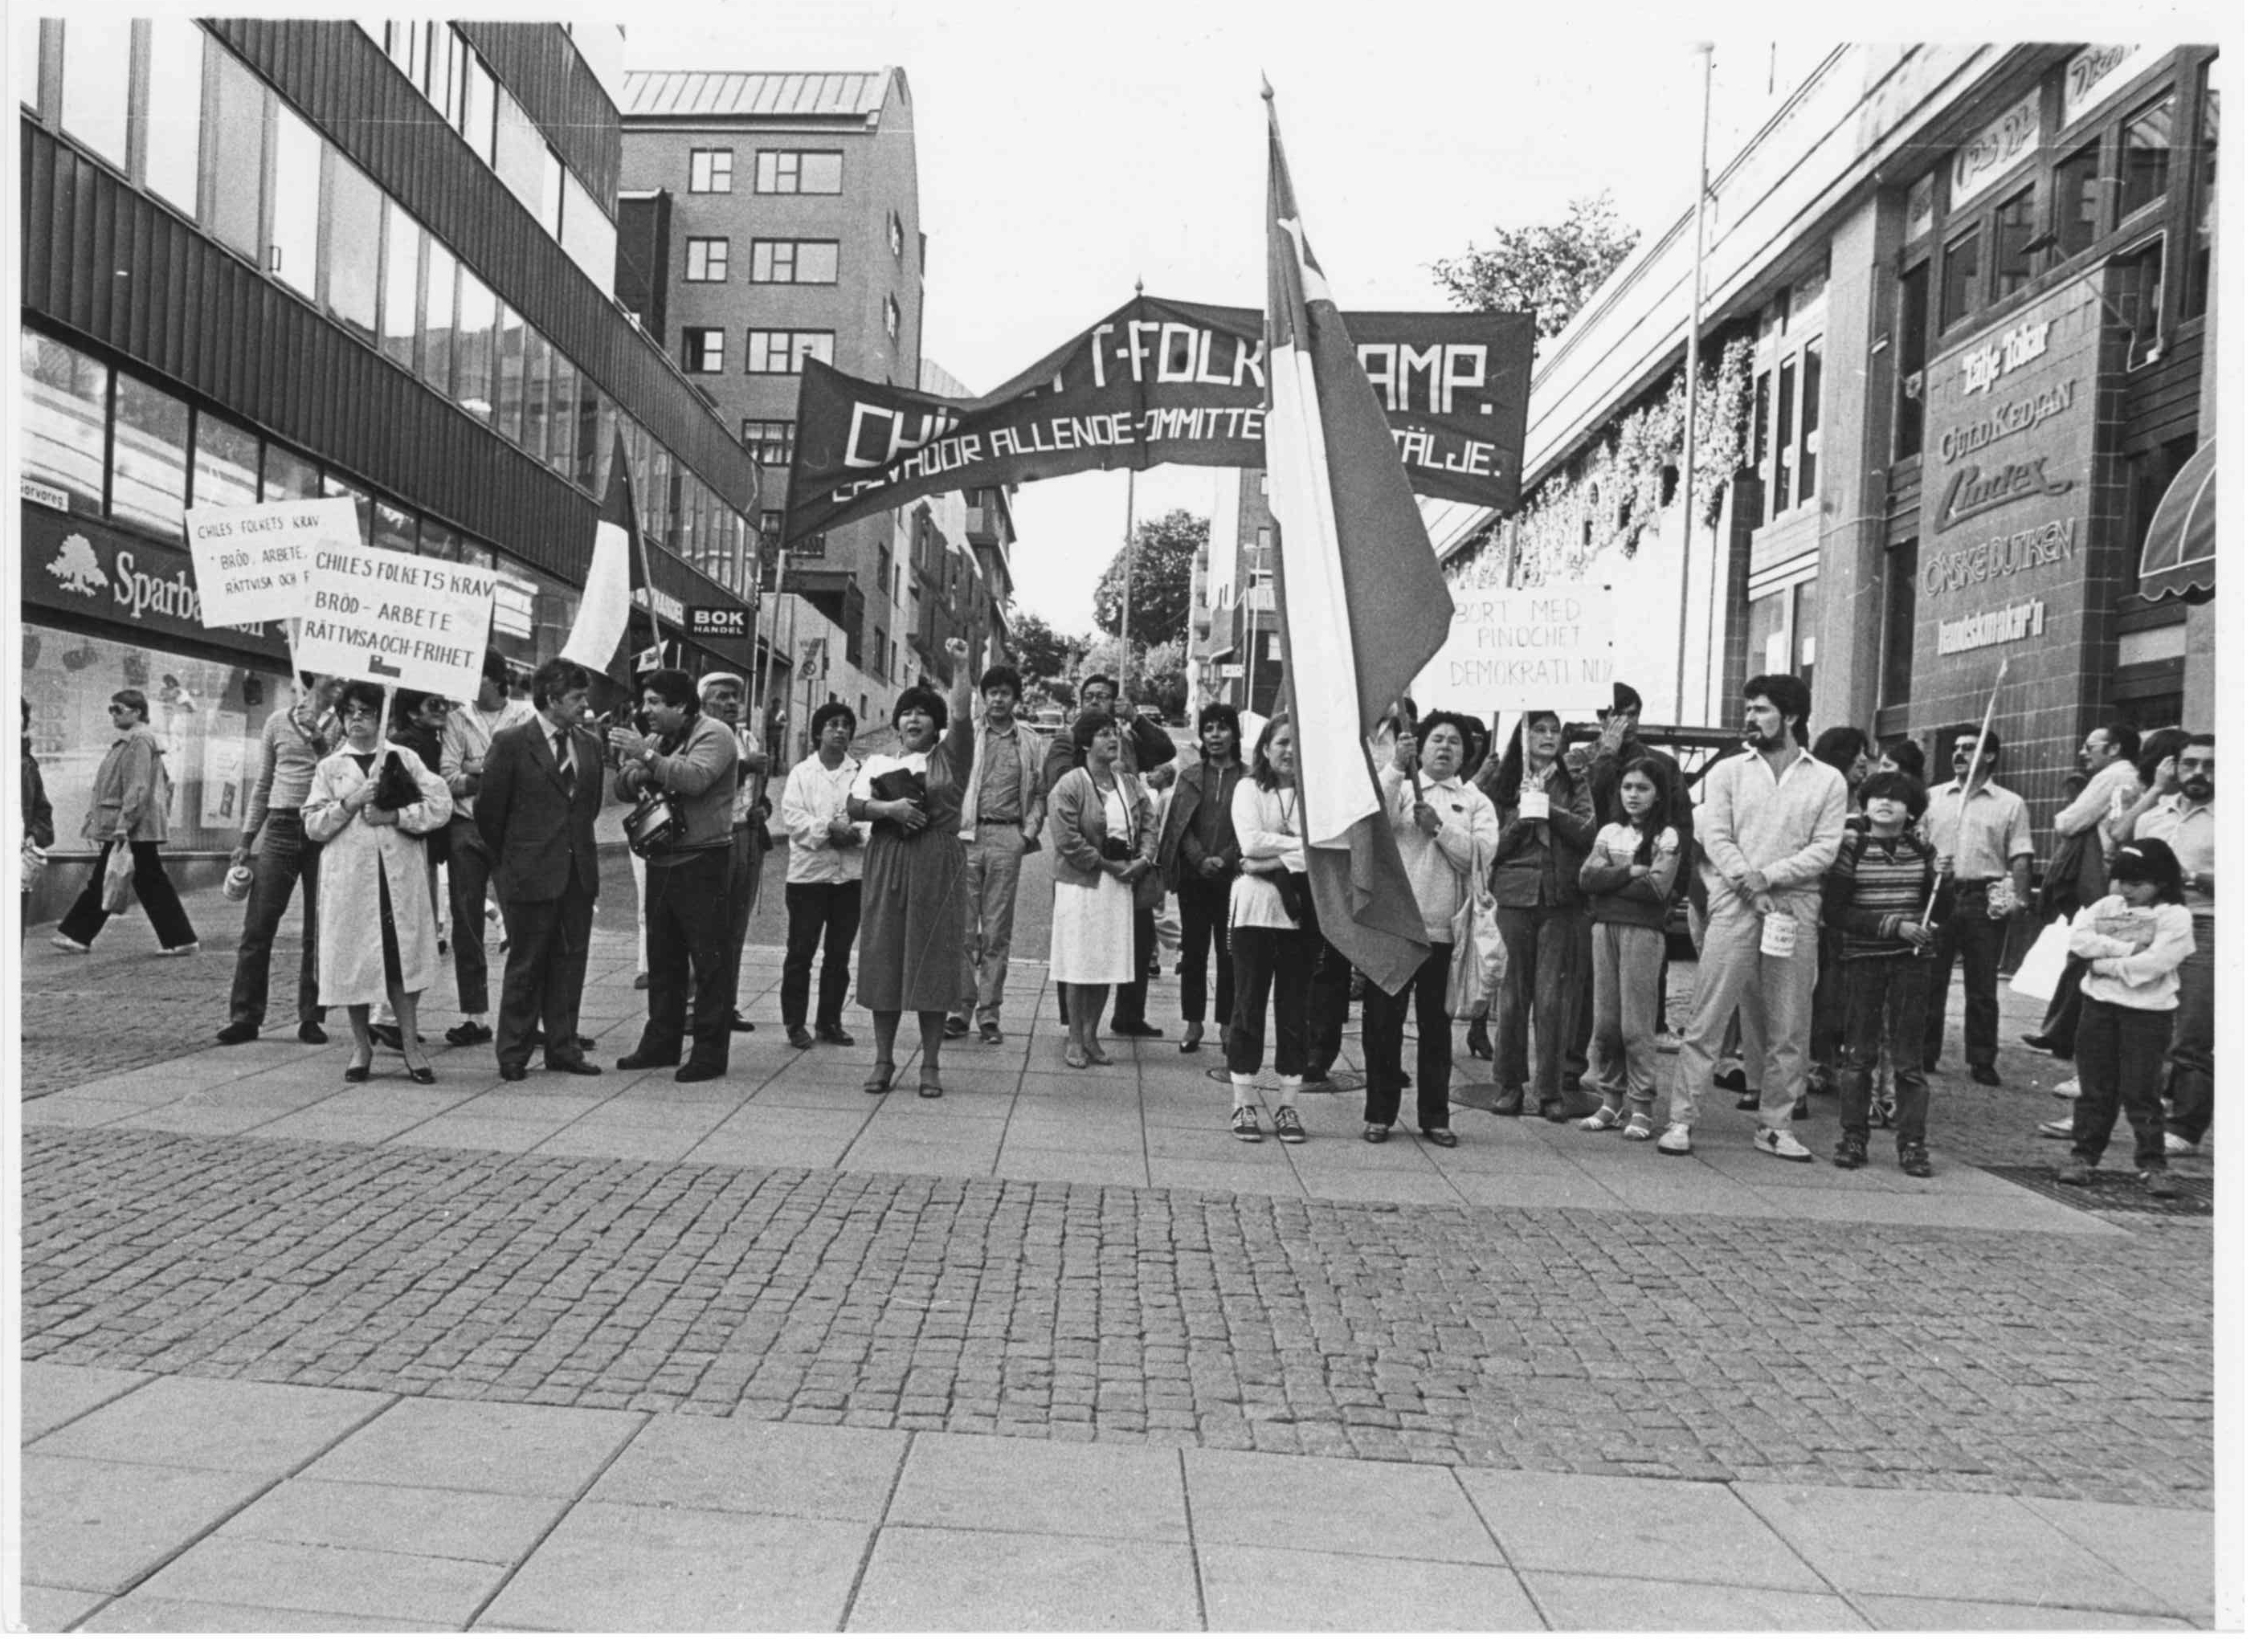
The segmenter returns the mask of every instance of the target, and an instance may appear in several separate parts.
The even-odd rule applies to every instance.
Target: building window
[[[150,20],[150,68],[146,96],[146,133],[144,179],[147,187],[193,218],[198,209],[199,143],[203,114],[204,31],[187,18],[161,17]]]
[[[64,31],[61,116],[62,129],[83,146],[123,171],[127,165],[131,26],[127,20],[92,22],[82,16],[71,18]]]
[[[554,153],[546,144],[541,153],[540,192],[535,213],[544,230],[555,240],[562,236],[563,191],[564,174],[562,165]]]
[[[105,436],[109,395],[109,370],[97,359],[27,329],[20,334],[22,432],[21,463],[23,479],[54,487],[68,495],[71,510],[99,516],[104,501]]]
[[[524,451],[539,460],[546,451],[548,438],[548,412],[553,353],[548,341],[531,327],[526,328],[526,364],[524,379],[524,412],[521,428],[521,444]]]
[[[689,193],[731,193],[734,150],[727,148],[695,148],[690,151]]]
[[[2210,266],[2216,218],[2216,179],[2220,114],[2218,89],[2210,83],[2213,61],[2202,65],[2200,73],[2200,119],[2193,164],[2195,200],[2193,216],[2193,241],[2187,262],[2188,293],[2184,307],[2186,314],[2197,317],[2208,309]]]
[[[2143,245],[2110,261],[2105,285],[2106,314],[2109,323],[2125,328],[2129,336],[2127,364],[2132,368],[2155,357],[2160,350],[2164,285],[2165,244],[2160,236],[2147,237]]]
[[[260,453],[258,437],[212,414],[200,411],[196,415],[191,480],[192,505],[199,508],[247,506],[257,502]]]
[[[1999,300],[2016,292],[2035,271],[2035,260],[2028,249],[2034,238],[2035,192],[2032,186],[2014,193],[1996,207],[1993,213],[1993,268],[1992,297]]]
[[[462,112],[459,130],[482,162],[492,169],[495,149],[496,83],[493,76],[467,47],[465,51],[465,81]]]
[[[327,248],[324,256],[322,306],[328,314],[365,342],[374,343],[378,335],[379,281],[381,270],[385,199],[379,187],[335,150],[325,147],[324,215],[327,227]]]
[[[1945,331],[1977,310],[1980,304],[1980,234],[1977,226],[1951,240],[1944,249],[1941,294],[1941,328]]]
[[[2160,99],[2125,122],[2122,131],[2122,172],[2118,221],[2125,222],[2166,195],[2174,104],[2173,97]]]
[[[2056,254],[2061,258],[2071,257],[2086,250],[2098,240],[2101,224],[2100,146],[2093,141],[2058,165],[2054,171],[2053,233]]]
[[[1815,497],[1819,458],[1821,384],[1823,360],[1820,341],[1818,337],[1804,345],[1801,359],[1799,446],[1797,463],[1797,503],[1804,505]]]
[[[499,433],[516,444],[521,434],[527,330],[521,317],[507,305],[499,305],[496,329],[496,379],[495,425]]]
[[[893,295],[886,295],[883,301],[882,316],[885,331],[892,341],[899,336],[900,320],[900,309]]]
[[[792,331],[748,329],[746,371],[751,374],[789,374],[799,372],[802,360],[813,357],[829,364],[833,358],[834,333],[828,331]]]
[[[425,383],[445,396],[451,394],[452,345],[455,324],[456,259],[435,240],[427,248],[423,310],[418,335],[417,372]]]
[[[748,420],[742,422],[742,444],[756,463],[767,466],[784,465],[790,462],[795,426],[792,421]]]
[[[214,188],[207,203],[206,224],[222,242],[249,258],[257,260],[260,249],[261,179],[263,176],[266,95],[262,83],[231,54],[225,51],[213,54],[214,89],[212,106]]]
[[[722,282],[727,278],[727,240],[723,238],[690,238],[686,242],[685,281],[696,283]]]
[[[903,250],[904,234],[900,220],[895,212],[892,210],[888,215],[888,242],[892,255],[900,260]]]
[[[312,461],[271,442],[266,444],[263,457],[261,502],[318,499],[324,495],[320,468]]]
[[[751,243],[750,283],[757,284],[833,285],[838,280],[838,242],[831,241],[782,241],[757,239]]]
[[[455,329],[454,397],[459,406],[483,424],[492,421],[496,300],[492,291],[466,268],[462,270]]]
[[[720,328],[684,328],[682,333],[682,366],[687,374],[719,374],[723,370],[725,332]]]
[[[416,357],[417,299],[421,259],[422,229],[401,207],[388,203],[386,213],[385,280],[382,299],[382,347],[387,357],[404,367],[413,368]]]
[[[759,511],[757,518],[757,535],[758,547],[766,552],[775,552],[779,546],[782,534],[783,511],[767,510]]]
[[[275,108],[274,160],[271,208],[271,230],[268,271],[286,285],[309,298],[315,295],[321,198],[322,141],[306,122],[278,104]]]
[[[1924,444],[1925,414],[1925,371],[1930,279],[1929,263],[1921,262],[1901,276],[1896,360],[1897,376],[1894,458],[1902,460],[1920,453]]]
[[[839,194],[842,188],[842,153],[835,151],[757,150],[755,192],[761,194]]]
[[[1795,456],[1795,432],[1797,429],[1797,364],[1796,357],[1786,357],[1777,366],[1772,479],[1767,515],[1772,516],[1789,508]]]
[[[1882,662],[1882,704],[1905,704],[1911,697],[1913,669],[1919,560],[1917,542],[1912,540],[1888,546],[1885,555],[1884,584],[1884,659]]]

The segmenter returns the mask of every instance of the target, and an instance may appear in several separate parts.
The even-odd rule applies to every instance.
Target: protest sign
[[[301,611],[300,586],[306,558],[316,541],[358,542],[361,535],[354,501],[344,497],[315,501],[282,501],[262,505],[193,509],[186,512],[188,540],[204,624],[214,627],[289,618]]]
[[[1141,297],[1103,319],[991,393],[973,400],[948,398],[855,379],[813,358],[799,363],[800,386],[784,532],[788,542],[935,493],[1009,485],[1091,469],[1175,464],[1260,469],[1264,465],[1266,367],[1262,312]],[[1523,313],[1348,313],[1343,317],[1362,369],[1381,400],[1401,461],[1416,494],[1516,511],[1532,355],[1531,316]]]
[[[1475,713],[1556,710],[1569,720],[1610,701],[1614,674],[1611,588],[1599,585],[1553,585],[1518,589],[1494,588],[1455,589],[1456,613],[1447,642],[1410,686],[1409,694],[1424,711],[1437,708]]]
[[[489,629],[496,578],[493,570],[357,545],[322,541],[313,547],[303,576],[298,660],[300,669],[379,683],[390,689],[415,689],[467,702],[477,696]]]

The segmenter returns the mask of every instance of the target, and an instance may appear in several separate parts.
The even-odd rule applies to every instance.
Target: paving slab
[[[488,1493],[300,1478],[283,1482],[230,1520],[220,1532],[222,1536],[504,1564],[514,1563],[526,1555],[569,1506],[563,1498],[513,1497]]]
[[[991,1173],[1004,1179],[1045,1182],[1065,1182],[1088,1186],[1142,1187],[1148,1185],[1147,1166],[1144,1153],[1137,1149],[1121,1152],[1056,1151],[1009,1145],[1001,1147]]]
[[[935,1432],[918,1433],[887,1514],[891,1526],[935,1526],[972,1531],[1032,1533],[1181,1544],[1189,1541],[1186,1497],[1177,1452],[1152,1446],[1088,1444]]]
[[[408,1398],[304,1470],[306,1477],[539,1497],[577,1495],[637,1431],[644,1418],[608,1411],[495,1403]]]
[[[1725,1485],[1603,1475],[1464,1468],[1455,1472],[1511,1562],[1521,1569],[1593,1573],[1634,1578],[1732,1584],[1770,1590],[1826,1593],[1831,1586]]]
[[[1581,1632],[1847,1632],[1868,1628],[1862,1616],[1837,1595],[1772,1591],[1756,1588],[1524,1570],[1519,1574],[1551,1630]]]
[[[99,1593],[26,1584],[20,1591],[19,1601],[23,1627],[36,1634],[64,1632],[108,1602],[111,1597]]]
[[[1504,1558],[1451,1471],[1442,1467],[1384,1464],[1341,1459],[1199,1450],[1182,1454],[1197,1546],[1222,1542],[1379,1556],[1497,1565]]]
[[[1233,1633],[1354,1633],[1382,1634],[1525,1632],[1546,1627],[1514,1571],[1503,1565],[1475,1565],[1211,1542],[1204,1544],[1198,1555],[1206,1627]]]
[[[281,1475],[308,1461],[394,1402],[387,1395],[275,1383],[168,1376],[127,1393],[80,1419],[42,1438],[32,1449],[39,1454],[73,1456],[264,1475]]]
[[[574,1631],[581,1633],[824,1632],[839,1628],[871,1536],[871,1526],[857,1522],[584,1501],[566,1518],[479,1617],[480,1628]]]
[[[358,1617],[404,1619],[461,1628],[508,1574],[502,1565],[378,1550],[286,1543],[220,1534],[204,1540],[148,1578],[135,1592],[136,1596]]]
[[[878,1523],[915,1438],[922,1443],[944,1438],[903,1432],[671,1415],[654,1418],[588,1491],[588,1501]]]
[[[2192,1631],[2195,1625],[2180,1618],[1997,1602],[1857,1594],[1847,1598],[1878,1630],[1902,1632],[2058,1632],[2062,1633]]]
[[[328,1612],[157,1597],[137,1591],[113,1603],[78,1627],[84,1633],[402,1634],[449,1632],[452,1626],[429,1620],[358,1617]]]
[[[20,1457],[24,1582],[50,1587],[116,1594],[247,1504],[272,1482],[268,1476],[138,1463],[27,1454]]]
[[[31,1360],[18,1365],[21,1441],[27,1444],[100,1407],[155,1380],[149,1373],[68,1364],[54,1360]]]
[[[2078,1541],[2117,1570],[2139,1581],[2182,1617],[2211,1619],[2216,1610],[2216,1521],[2210,1511],[2149,1508],[2034,1497],[2021,1498],[2021,1505]]]
[[[959,1632],[1009,1633],[1184,1632],[1200,1627],[1192,1552],[1182,1546],[1030,1533],[907,1528],[890,1526],[882,1530],[858,1587],[847,1627],[857,1631],[933,1634]]]
[[[1971,1494],[1757,1484],[1739,1485],[1738,1495],[1835,1588],[1848,1593],[1913,1595],[2173,1615],[2159,1593],[2102,1564],[2097,1554],[2033,1511],[2022,1500]]]

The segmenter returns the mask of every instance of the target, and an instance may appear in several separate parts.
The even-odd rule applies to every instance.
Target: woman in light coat
[[[1051,958],[1052,977],[1066,986],[1069,1025],[1063,1049],[1063,1062],[1071,1068],[1113,1064],[1098,1037],[1098,1021],[1110,986],[1132,981],[1139,965],[1134,955],[1135,884],[1153,864],[1158,833],[1155,810],[1138,776],[1118,773],[1120,734],[1111,716],[1094,711],[1081,717],[1071,732],[1079,763],[1058,781],[1049,800],[1055,886]]]
[[[141,689],[127,688],[112,696],[108,711],[118,735],[98,768],[82,833],[84,839],[103,846],[86,888],[59,925],[51,944],[64,951],[86,953],[110,918],[102,900],[105,876],[112,854],[131,855],[134,891],[155,930],[160,953],[170,956],[192,956],[200,949],[197,934],[163,865],[158,850],[165,841],[171,792],[159,740],[148,724],[148,700]]]
[[[453,805],[446,783],[412,752],[380,739],[383,692],[376,684],[352,683],[343,691],[336,708],[345,733],[342,746],[318,764],[303,813],[307,836],[323,847],[320,888],[319,998],[322,1005],[346,1006],[357,1051],[344,1075],[352,1083],[367,1079],[373,1055],[369,1010],[381,999],[390,1002],[396,1014],[409,1076],[422,1085],[434,1082],[422,1051],[416,1019],[418,997],[437,974],[437,935],[422,835],[445,825]],[[396,809],[379,809],[373,802],[381,774],[396,754],[417,789],[417,800]]]

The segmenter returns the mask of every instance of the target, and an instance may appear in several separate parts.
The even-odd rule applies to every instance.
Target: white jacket
[[[828,770],[814,753],[789,771],[778,811],[790,844],[787,880],[790,884],[837,884],[861,879],[864,841],[869,839],[870,825],[856,823],[853,827],[859,840],[856,848],[837,847],[828,840],[828,826],[847,822],[846,804],[862,766],[856,758],[845,757],[838,768]]]

